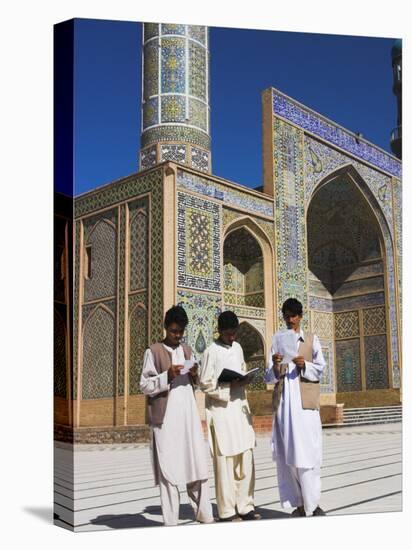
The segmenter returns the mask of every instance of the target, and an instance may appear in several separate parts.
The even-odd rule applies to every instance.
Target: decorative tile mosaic
[[[143,27],[144,29],[144,40],[145,42],[150,39],[154,37],[159,35],[159,23],[144,23]]]
[[[148,207],[146,203],[142,209],[138,209],[136,213],[132,211],[129,223],[130,225],[130,274],[129,278],[130,284],[130,290],[135,290],[147,287],[148,261]]]
[[[322,377],[320,381],[320,389],[321,393],[330,393],[335,392],[335,387],[334,364],[335,364],[333,350],[333,342],[322,338],[319,338],[321,344],[322,350],[326,365],[322,374]]]
[[[125,369],[125,365],[126,361],[125,356],[126,337],[125,332],[125,307],[127,298],[126,279],[126,208],[126,204],[121,204],[119,210],[119,214],[120,218],[119,223],[120,236],[119,243],[119,288],[118,295],[119,297],[117,319],[118,317],[118,328],[117,355],[118,359],[117,364],[117,395],[121,396],[124,395]]]
[[[93,399],[109,397],[113,397],[115,382],[114,378],[115,368],[115,322],[113,316],[101,307],[97,307],[94,313],[87,321],[84,326],[83,347],[82,397],[84,399]]]
[[[161,188],[162,183],[163,171],[159,168],[144,174],[136,174],[116,181],[88,193],[76,197],[75,202],[75,217],[77,218],[128,199],[134,198],[140,194]]]
[[[85,302],[115,295],[116,291],[117,263],[117,233],[116,229],[110,221],[102,217],[95,224],[95,220],[91,219],[85,221],[85,234],[89,228],[90,230],[85,241],[85,247],[90,247],[89,252],[91,255],[91,271],[90,278],[85,278],[84,283],[84,298]]]
[[[354,297],[342,298],[334,301],[333,308],[334,312],[338,312],[356,309],[365,307],[374,306],[384,305],[385,301],[384,292],[376,292],[370,294]]]
[[[64,305],[60,313],[56,307],[54,310],[54,384],[54,396],[65,398],[67,398],[66,377],[66,346],[67,338],[65,322],[62,313],[64,313]]]
[[[186,331],[185,340],[193,349],[197,359],[201,361],[204,351],[213,341],[217,326],[217,319],[222,310],[221,307],[221,297],[218,295],[215,296],[190,292],[191,291],[178,290],[177,295],[177,303],[185,308],[189,321]]]
[[[172,34],[175,35],[183,35],[183,37],[186,33],[186,30],[185,25],[179,24],[161,24],[161,31],[162,35]]]
[[[157,97],[153,97],[144,101],[143,108],[143,127],[144,129],[151,126],[158,124],[159,120],[159,116],[158,99]],[[162,117],[163,119],[163,114]]]
[[[161,161],[168,160],[182,164],[186,164],[187,161],[186,156],[186,146],[183,144],[174,145],[174,144],[166,145],[161,145]]]
[[[144,46],[144,60],[143,95],[144,100],[146,100],[151,96],[159,95],[158,94],[159,89],[158,74],[159,59],[158,54],[159,51],[158,40],[150,42]]]
[[[252,213],[261,214],[268,216],[273,216],[273,201],[262,199],[248,195],[247,190],[246,192],[229,189],[224,185],[208,179],[186,172],[182,170],[177,170],[177,183],[178,187],[199,193],[206,196],[221,200],[227,205],[231,205],[235,207],[239,207]]]
[[[241,306],[225,303],[223,307],[223,311],[230,310],[234,312],[239,318],[245,317],[250,323],[252,318],[260,319],[264,319],[266,316],[266,310],[263,308],[257,308],[251,307]]]
[[[186,71],[185,38],[161,38],[161,93],[186,93]],[[163,96],[162,101],[165,99]]]
[[[206,55],[206,49],[191,41],[189,45],[189,94],[206,102],[207,96],[206,64],[207,62]]]
[[[56,216],[54,218],[54,282],[53,286],[54,292],[54,301],[65,302],[65,278],[64,268],[65,246],[65,234],[67,219]]]
[[[337,383],[337,392],[361,391],[362,387],[361,380],[360,350],[359,345],[359,339],[354,339],[350,340],[341,340],[336,342]]]
[[[369,163],[397,177],[401,177],[401,163],[396,159],[375,146],[364,141],[358,138],[353,134],[291,99],[276,90],[273,90],[273,113],[284,118],[303,129],[312,133],[340,148],[352,155]]]
[[[209,152],[204,150],[193,147],[191,147],[191,163],[192,167],[196,169],[204,172],[208,172],[210,168],[209,167],[209,156],[210,158]]]
[[[277,302],[280,307],[287,298],[294,297],[301,301],[305,310],[308,302],[307,290],[306,237],[304,191],[304,183],[303,132],[276,118],[274,124],[274,184],[275,206],[275,225],[277,238],[276,247],[276,254],[277,262],[276,271],[278,275]],[[280,326],[282,322],[282,315],[279,306],[278,311]],[[307,330],[308,319],[304,317],[303,326]]]
[[[193,25],[189,25],[188,28],[188,33],[189,37],[199,42],[204,45],[206,44],[206,39],[208,31],[207,27],[203,26]]]
[[[140,154],[141,164],[141,169],[143,170],[149,168],[153,166],[157,163],[157,147],[158,146],[155,145],[148,147],[145,149],[141,150]]]
[[[305,136],[305,164],[306,168],[305,179],[305,195],[306,205],[310,201],[314,191],[319,183],[326,177],[331,174],[340,167],[350,164],[362,178],[365,184],[363,190],[369,189],[369,196],[374,197],[374,201],[369,201],[373,209],[376,202],[378,203],[384,214],[390,228],[392,224],[392,206],[390,198],[390,192],[391,178],[384,174],[352,159],[340,152],[308,136]]]
[[[402,323],[402,259],[403,255],[402,242],[402,186],[400,181],[393,179],[392,182],[392,188],[394,212],[394,224],[395,240],[397,256],[397,263],[398,279],[397,283],[398,287],[398,297],[400,316],[400,327]]]
[[[264,308],[264,293],[259,293],[247,295],[237,294],[226,292],[224,294],[224,300],[226,304],[231,305],[249,306],[257,308]]]
[[[191,98],[189,100],[189,124],[197,127],[202,130],[207,131],[208,125],[208,109],[206,104],[201,101]]]
[[[74,230],[75,234],[74,239],[74,256],[73,260],[74,264],[74,281],[73,304],[73,390],[72,388],[73,395],[73,399],[77,399],[78,364],[79,322],[79,315],[80,305],[79,301],[80,285],[80,235],[82,231],[82,223],[79,221],[74,223]]]
[[[386,328],[385,307],[380,307],[378,308],[369,308],[363,310],[363,329],[365,335],[372,335],[377,334],[386,333]]]
[[[91,316],[98,306],[104,305],[113,315],[114,318],[116,315],[116,299],[102,299],[101,301],[83,305],[82,308],[82,312],[83,328],[90,316]]]
[[[312,322],[311,324],[312,328],[312,332],[317,335],[321,338],[327,340],[333,338],[333,314],[316,311],[311,311],[312,318]]]
[[[220,280],[221,275],[220,260],[220,206],[212,202],[179,192],[178,197],[178,215],[177,219],[178,243],[178,286],[219,292],[221,287]]]
[[[141,146],[144,147],[153,143],[166,142],[185,142],[200,146],[206,149],[210,149],[211,140],[207,133],[201,130],[193,128],[181,126],[167,126],[163,127],[159,127],[151,128],[143,132],[141,138]]]
[[[315,296],[309,296],[308,301],[309,299],[309,309],[312,310],[317,310],[317,311],[333,313],[334,304],[332,299],[323,298]]]
[[[343,283],[335,293],[333,298],[337,299],[345,296],[354,295],[364,294],[370,292],[374,292],[384,290],[384,281],[382,276],[375,277],[371,277],[366,279],[361,279],[357,281],[350,281]]]
[[[186,118],[186,106],[185,99],[183,96],[173,95],[168,96],[162,96],[161,103],[161,123],[174,122],[185,122]]]
[[[144,353],[148,346],[147,341],[148,339],[147,312],[142,306],[138,305],[131,312],[129,320],[129,394],[132,395],[140,393],[139,384],[142,370]]]
[[[365,354],[366,384],[366,389],[384,389],[389,387],[388,374],[388,367],[387,346],[386,335],[376,335],[372,336],[368,336],[364,338]]]
[[[335,328],[335,339],[343,339],[358,336],[360,332],[359,327],[359,315],[358,311],[346,311],[348,312],[338,313],[334,315]]]

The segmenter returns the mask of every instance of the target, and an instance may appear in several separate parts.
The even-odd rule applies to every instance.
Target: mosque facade
[[[219,312],[230,309],[240,318],[239,338],[249,367],[261,366],[261,372],[249,389],[248,396],[255,419],[270,417],[271,388],[262,378],[273,332],[283,327],[280,309],[285,298],[297,297],[304,305],[304,329],[318,334],[327,364],[321,383],[321,402],[324,419],[337,419],[339,408],[399,404],[401,400],[401,205],[402,201],[401,160],[273,88],[262,91],[264,187],[255,190],[212,174],[209,86],[209,34],[206,26],[145,23],[143,45],[142,133],[139,172],[74,198],[74,217],[68,200],[56,199],[55,326],[55,421],[57,438],[73,437],[75,441],[135,441],[147,437],[145,398],[138,388],[144,351],[150,344],[163,338],[162,323],[165,311],[173,304],[183,305],[190,319],[185,338],[200,359],[216,334],[216,322]],[[202,393],[195,393],[202,412]]]

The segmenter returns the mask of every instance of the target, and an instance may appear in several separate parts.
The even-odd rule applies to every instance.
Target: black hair
[[[294,298],[289,298],[283,303],[282,308],[282,313],[284,316],[286,312],[296,315],[302,316],[303,311],[303,307],[300,301]]]
[[[188,317],[183,307],[174,305],[166,312],[164,320],[164,325],[166,329],[169,326],[173,323],[175,323],[184,329],[188,323]]]
[[[238,318],[234,312],[230,311],[225,311],[220,314],[218,318],[218,330],[221,331],[228,329],[235,329],[239,327],[239,322]]]

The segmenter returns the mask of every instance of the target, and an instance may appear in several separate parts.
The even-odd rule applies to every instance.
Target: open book
[[[223,369],[217,381],[221,383],[224,382],[230,382],[233,380],[247,380],[249,384],[255,375],[259,371],[258,367],[248,371],[247,373],[241,373],[237,371],[229,369]]]

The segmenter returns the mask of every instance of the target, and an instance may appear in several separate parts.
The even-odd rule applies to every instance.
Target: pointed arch
[[[254,219],[247,215],[239,218],[233,221],[226,226],[223,236],[222,243],[222,259],[224,256],[223,252],[225,242],[228,236],[232,234],[239,229],[243,229],[251,235],[256,241],[262,251],[263,271],[263,283],[264,303],[266,323],[265,324],[265,341],[269,341],[274,331],[274,313],[275,309],[274,296],[274,291],[276,284],[274,265],[274,251],[273,244],[267,234]]]

